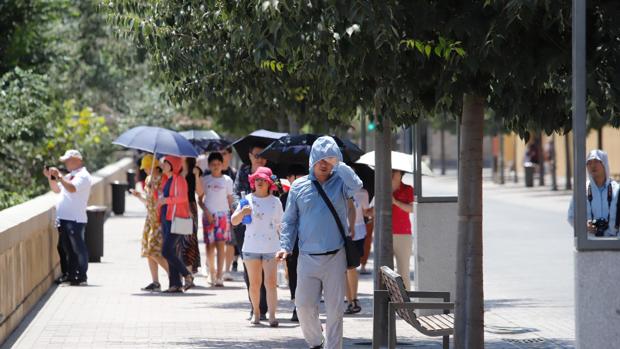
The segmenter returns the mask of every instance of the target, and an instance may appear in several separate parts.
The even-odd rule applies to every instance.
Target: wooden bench
[[[395,314],[396,314],[421,333],[428,336],[439,336],[443,337],[443,349],[449,349],[449,336],[453,334],[454,330],[454,316],[449,311],[454,309],[454,303],[450,303],[450,292],[406,291],[401,276],[388,267],[384,265],[381,269],[381,275],[387,289],[389,295],[388,312],[388,327],[389,349],[395,348],[396,344]],[[443,310],[443,314],[423,316],[417,316],[414,309],[434,309]],[[411,297],[415,298],[432,299],[442,299],[442,302],[415,302],[411,301]]]

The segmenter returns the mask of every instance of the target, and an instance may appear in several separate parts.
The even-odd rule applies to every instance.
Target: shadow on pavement
[[[228,341],[222,340],[211,340],[200,338],[190,338],[186,341],[180,342],[171,342],[167,344],[173,347],[187,347],[189,346],[195,348],[244,348],[242,349],[251,348],[253,349],[258,348],[267,348],[271,349],[282,348],[306,348],[307,346],[303,338],[289,337],[285,337],[280,340],[263,340],[259,339],[251,341],[243,341],[243,342],[232,340]]]
[[[215,294],[209,293],[186,292],[184,293],[173,293],[151,292],[144,292],[142,293],[132,293],[131,296],[148,297],[190,297],[211,296],[215,296]]]
[[[547,306],[533,299],[529,298],[524,298],[522,299],[488,299],[484,301],[484,306],[486,310],[497,308],[523,307],[532,307],[530,308],[538,307]]]

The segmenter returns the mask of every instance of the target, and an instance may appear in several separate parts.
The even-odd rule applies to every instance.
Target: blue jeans
[[[174,287],[172,286],[180,287],[182,286],[181,277],[189,275],[188,271],[182,260],[179,257],[177,250],[179,243],[184,239],[183,235],[171,233],[170,231],[171,227],[171,222],[164,219],[162,221],[163,234],[164,240],[162,248],[162,254],[169,264],[169,287]]]
[[[59,240],[60,245],[66,256],[68,264],[67,273],[70,280],[87,281],[88,259],[88,252],[84,236],[86,223],[80,223],[73,221],[64,220],[60,219],[58,222]]]

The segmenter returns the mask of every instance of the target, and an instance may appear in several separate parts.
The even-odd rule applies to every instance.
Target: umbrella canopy
[[[287,133],[283,133],[275,132],[270,131],[261,129],[253,132],[250,134],[234,142],[233,146],[237,152],[243,163],[247,164],[251,164],[249,157],[250,147],[257,145],[265,148],[274,141],[278,139],[287,135]]]
[[[204,152],[218,151],[225,148],[231,144],[230,142],[221,139],[219,135],[215,131],[209,130],[190,130],[188,131],[178,132],[192,143],[197,152],[201,153]],[[223,142],[227,142],[227,145],[222,147]]]
[[[111,143],[134,149],[136,149],[156,154],[181,156],[182,157],[197,157],[198,155],[192,144],[184,137],[177,132],[162,128],[146,126],[137,126],[123,133],[115,140]]]
[[[226,139],[207,139],[205,140],[200,140],[199,145],[201,149],[201,151],[206,152],[212,152],[221,151],[231,146],[232,142]]]
[[[309,157],[312,145],[316,139],[321,136],[313,134],[302,134],[293,136],[289,135],[281,138],[271,144],[261,152],[261,156],[276,164],[299,164],[307,166],[309,162]],[[347,163],[354,163],[364,152],[355,144],[348,140],[342,140],[336,137],[333,137],[340,149],[343,155],[343,160]]]
[[[187,130],[189,131],[185,131],[179,132],[180,134],[189,140],[211,139],[219,139],[220,137],[215,131],[211,130]]]
[[[413,173],[413,155],[395,151],[392,151],[391,154],[392,170],[398,170],[403,171],[409,173]],[[356,162],[359,164],[365,164],[373,168],[374,168],[375,164],[375,151],[370,152],[365,154]],[[421,174],[425,176],[432,176],[434,175],[432,171],[423,161],[421,164]]]
[[[369,166],[364,164],[354,163],[351,166],[362,181],[363,183],[363,188],[367,190],[369,195],[369,202],[374,196],[374,179],[375,175],[374,170]]]

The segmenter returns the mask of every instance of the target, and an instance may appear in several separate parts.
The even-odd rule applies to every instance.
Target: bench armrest
[[[451,310],[455,308],[454,303],[446,302],[416,302],[400,303],[390,302],[394,310],[395,309],[407,309],[411,310],[420,309],[432,309]]]
[[[408,296],[414,298],[434,298],[443,299],[445,303],[450,301],[450,292],[446,292],[426,291],[407,291]]]

